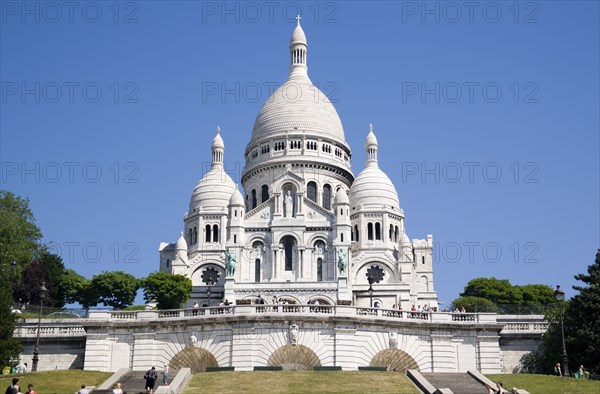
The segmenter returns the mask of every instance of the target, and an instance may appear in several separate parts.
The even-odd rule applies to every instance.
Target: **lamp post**
[[[15,260],[13,260],[11,264],[11,302],[14,303],[15,299],[14,293],[15,291],[15,278],[16,274],[17,264]],[[14,310],[14,305],[12,307]]]
[[[563,302],[565,298],[565,293],[560,289],[560,285],[557,285],[557,289],[554,293],[555,297],[559,304],[560,310],[561,337],[562,341],[562,353],[561,358],[562,370],[563,376],[570,376],[568,368],[568,358],[566,350],[564,330],[563,307]]]
[[[45,282],[42,282],[39,290],[40,302],[37,330],[35,347],[34,349],[32,363],[32,372],[36,372],[38,370],[39,354],[39,345],[41,325],[41,319],[43,307],[43,302],[45,298],[48,291],[45,286]]]
[[[373,308],[373,298],[372,296],[373,292],[372,283],[378,283],[382,280],[386,273],[379,266],[373,265],[367,271],[366,275],[369,285],[368,293],[370,297],[370,307]]]

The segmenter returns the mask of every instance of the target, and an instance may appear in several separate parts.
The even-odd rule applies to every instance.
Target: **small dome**
[[[232,179],[226,172],[223,166],[213,166],[209,172],[198,182],[193,192],[190,203],[190,213],[201,207],[202,210],[227,208],[232,194],[235,190],[236,186]]]
[[[220,134],[220,129],[221,128],[217,127],[217,133],[212,142],[212,146],[214,150],[214,148],[219,148],[224,149],[224,142]]]
[[[334,204],[349,204],[350,202],[347,194],[345,190],[341,189],[336,193],[334,201]]]
[[[234,206],[244,206],[244,200],[238,188],[236,186],[236,190],[232,193],[229,203],[229,205]]]
[[[307,45],[307,40],[304,32],[301,26],[298,24],[294,30],[292,34],[290,42],[290,46],[292,46],[296,44],[302,44]]]
[[[350,190],[350,199],[353,207],[358,207],[362,204],[366,208],[380,208],[384,205],[390,206],[399,211],[400,207],[398,195],[394,186],[388,176],[377,166],[367,166],[357,177],[353,183]]]
[[[403,232],[403,234],[401,240],[402,246],[405,247],[410,246],[411,244],[410,240],[406,232]]]
[[[180,236],[176,243],[175,250],[178,251],[186,251],[187,253],[187,244],[183,234],[181,231]]]
[[[378,145],[378,142],[376,137],[373,131],[372,124],[370,126],[370,130],[365,141],[365,148],[366,148],[372,145]]]

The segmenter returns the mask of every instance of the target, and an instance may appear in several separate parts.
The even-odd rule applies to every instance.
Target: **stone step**
[[[144,375],[146,371],[132,371],[127,373],[120,382],[124,394],[146,394],[145,383]],[[158,378],[155,385],[155,390],[162,385],[162,373],[158,370]],[[171,381],[173,376],[177,375],[177,371],[170,371],[169,376],[169,384]],[[112,393],[112,390],[109,390],[108,393]]]
[[[432,385],[437,389],[447,388],[456,394],[478,394],[485,393],[485,386],[484,386],[467,373],[426,373],[422,372],[421,375]]]

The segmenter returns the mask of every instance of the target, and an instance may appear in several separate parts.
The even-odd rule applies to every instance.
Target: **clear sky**
[[[88,277],[105,270],[124,270],[140,277],[158,269],[158,243],[177,240],[193,187],[210,166],[210,144],[217,126],[221,126],[228,172],[238,183],[244,164],[243,155],[256,115],[273,88],[285,81],[288,71],[288,43],[299,12],[307,38],[309,75],[334,103],[343,122],[346,138],[353,150],[352,165],[356,176],[365,165],[364,139],[372,122],[379,142],[379,164],[396,185],[410,238],[434,237],[434,281],[441,301],[451,302],[471,278],[485,276],[510,279],[513,284],[540,283],[561,286],[572,296],[573,275],[586,271],[600,245],[599,197],[599,7],[596,1],[399,2],[385,1],[294,2],[126,1],[90,2],[0,1],[1,83],[1,187],[28,198],[45,240],[69,267]]]

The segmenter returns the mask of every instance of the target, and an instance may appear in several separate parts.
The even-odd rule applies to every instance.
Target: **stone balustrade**
[[[49,324],[44,320],[40,326],[40,338],[81,337],[86,337],[86,332],[82,325],[75,323],[67,325],[66,324],[54,321]],[[37,335],[37,322],[34,324],[27,320],[26,323],[18,326],[14,332],[15,336],[23,338],[35,338]]]
[[[502,335],[515,335],[524,334],[541,335],[547,331],[549,323],[545,320],[543,315],[498,315],[498,323],[502,324],[503,327],[500,333]]]
[[[198,318],[203,319],[220,316],[259,315],[276,315],[319,316],[326,315],[363,318],[424,322],[458,324],[496,323],[496,315],[489,313],[462,313],[401,311],[393,309],[388,309],[335,305],[311,305],[289,304],[276,304],[274,305],[248,305],[226,306],[171,310],[120,311],[90,310],[87,320],[94,321],[100,320],[107,321],[125,321],[175,319],[193,319]]]

